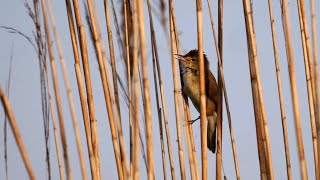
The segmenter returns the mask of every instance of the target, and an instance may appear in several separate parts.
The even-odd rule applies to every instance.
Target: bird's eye
[[[192,58],[191,61],[194,62],[195,62],[195,58]]]

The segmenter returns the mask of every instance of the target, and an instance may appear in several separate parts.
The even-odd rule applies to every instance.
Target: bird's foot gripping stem
[[[199,117],[193,120],[189,120],[189,122],[188,120],[189,124],[193,125],[192,124],[200,119],[200,115]]]

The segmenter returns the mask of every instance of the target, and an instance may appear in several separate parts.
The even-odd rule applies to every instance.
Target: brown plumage
[[[200,112],[200,97],[199,84],[200,86],[199,79],[199,69],[198,50],[192,50],[184,55],[178,55],[178,60],[181,62],[180,67],[180,71],[182,78],[183,85],[182,88],[183,93],[188,96],[191,100],[196,109]],[[206,103],[206,111],[208,123],[207,126],[207,144],[209,149],[215,154],[216,142],[216,131],[217,115],[216,110],[217,112],[218,92],[218,85],[216,80],[209,68],[209,63],[207,58],[204,53],[205,75],[205,89],[207,98]]]

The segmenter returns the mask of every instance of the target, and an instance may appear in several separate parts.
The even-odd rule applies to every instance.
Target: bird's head
[[[199,63],[198,50],[195,49],[188,52],[187,54],[183,55],[179,55],[177,54],[178,57],[177,58],[181,63],[182,67],[190,68],[195,70],[199,70]],[[208,68],[209,67],[209,63],[207,58],[205,54],[203,54],[204,62],[204,66]]]

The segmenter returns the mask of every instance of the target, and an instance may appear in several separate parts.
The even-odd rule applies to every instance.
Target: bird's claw
[[[192,124],[200,119],[200,115],[199,117],[193,120],[189,120],[189,122],[188,120],[189,124],[193,125]]]

